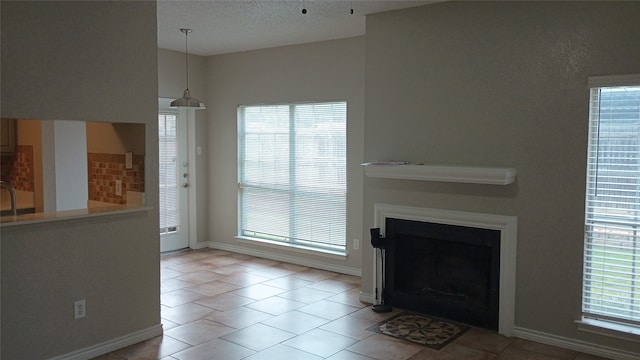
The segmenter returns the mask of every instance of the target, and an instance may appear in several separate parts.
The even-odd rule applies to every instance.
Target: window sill
[[[343,252],[333,251],[328,250],[320,249],[297,245],[288,244],[272,241],[256,238],[244,236],[236,236],[235,238],[240,241],[245,243],[250,244],[258,245],[267,247],[295,252],[306,254],[322,256],[340,260],[347,260],[347,254]]]
[[[596,334],[640,343],[640,327],[637,327],[604,320],[600,320],[587,318],[583,318],[582,320],[577,320],[576,322],[578,330]]]

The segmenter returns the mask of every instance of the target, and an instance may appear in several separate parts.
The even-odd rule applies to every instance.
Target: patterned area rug
[[[469,328],[466,326],[409,312],[403,312],[389,319],[375,325],[367,329],[367,330],[379,333],[420,344],[438,350],[442,348],[452,341],[466,332]]]

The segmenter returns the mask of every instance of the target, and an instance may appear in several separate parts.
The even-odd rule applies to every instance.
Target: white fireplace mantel
[[[518,171],[514,168],[490,167],[456,166],[444,165],[422,165],[374,162],[362,164],[366,175],[373,178],[401,179],[410,180],[432,181],[481,184],[502,185],[507,185],[514,182]]]

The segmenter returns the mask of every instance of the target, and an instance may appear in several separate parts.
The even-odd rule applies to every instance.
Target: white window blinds
[[[159,190],[160,234],[177,231],[179,224],[179,214],[177,194],[177,114],[169,113],[160,113],[158,118],[159,138]]]
[[[341,252],[345,252],[346,222],[346,102],[247,106],[239,107],[239,161],[240,203],[239,236]]]
[[[612,87],[593,87],[590,93],[590,120],[587,176],[585,244],[583,280],[583,317],[617,322],[640,327],[640,86],[617,86]]]

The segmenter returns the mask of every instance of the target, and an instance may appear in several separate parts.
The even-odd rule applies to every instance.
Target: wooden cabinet
[[[1,118],[0,137],[0,150],[3,154],[6,153],[15,153],[16,149],[16,119]]]

